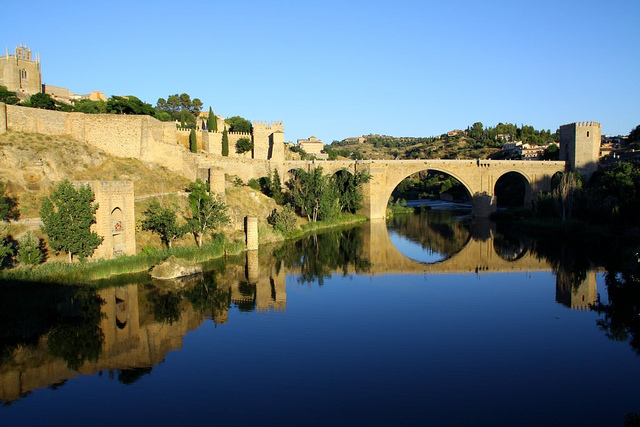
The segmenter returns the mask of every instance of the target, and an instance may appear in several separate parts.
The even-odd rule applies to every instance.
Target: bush
[[[293,209],[289,205],[285,205],[281,210],[274,209],[267,219],[276,231],[283,233],[291,233],[297,229],[297,217]]]
[[[42,248],[42,243],[41,239],[36,238],[31,231],[28,231],[23,238],[19,240],[18,247],[17,260],[24,265],[32,266],[40,264],[43,260],[44,256]]]
[[[255,178],[251,178],[248,182],[247,185],[251,188],[258,191],[261,191],[261,183],[257,180]]]
[[[243,186],[244,184],[243,180],[241,178],[237,177],[235,177],[232,182],[233,182],[234,186],[239,187]]]
[[[237,141],[236,146],[236,153],[240,154],[253,150],[253,144],[249,138],[241,138]]]

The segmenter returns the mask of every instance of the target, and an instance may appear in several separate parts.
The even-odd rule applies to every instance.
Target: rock
[[[184,260],[178,259],[172,256],[152,268],[150,272],[152,278],[164,280],[178,278],[202,273],[202,269],[199,265],[192,264]]]

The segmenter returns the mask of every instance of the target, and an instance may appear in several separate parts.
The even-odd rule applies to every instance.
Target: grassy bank
[[[193,247],[186,247],[143,251],[137,255],[123,256],[109,260],[101,260],[71,264],[59,262],[50,262],[32,268],[20,267],[0,271],[0,281],[26,281],[71,284],[87,283],[117,275],[144,272],[170,256],[194,262],[203,262],[226,255],[238,254],[243,251],[245,247],[244,243],[238,242],[229,242],[219,239],[213,242],[205,244],[201,248]]]
[[[359,214],[346,214],[342,213],[337,219],[330,221],[326,221],[310,222],[303,225],[300,229],[293,232],[284,234],[284,239],[286,240],[297,239],[322,230],[334,228],[348,225],[352,225],[366,222],[368,219],[365,215]]]

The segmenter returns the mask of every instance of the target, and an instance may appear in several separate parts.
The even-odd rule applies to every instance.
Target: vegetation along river
[[[533,239],[501,231],[498,223],[472,221],[465,211],[438,209],[402,215],[352,228],[336,230],[205,265],[206,274],[170,283],[151,281],[146,273],[102,283],[95,287],[3,282],[0,291],[0,425],[40,425],[47,423],[70,425],[178,425],[190,420],[199,424],[250,425],[620,425],[640,414],[639,277],[636,249],[622,245],[590,246],[583,243]]]

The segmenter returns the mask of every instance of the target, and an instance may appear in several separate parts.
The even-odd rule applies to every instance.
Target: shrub
[[[261,185],[259,181],[254,178],[253,178],[248,181],[247,185],[251,188],[258,191],[261,191]]]
[[[43,261],[44,255],[42,249],[42,241],[34,236],[32,232],[28,231],[23,238],[18,241],[18,248],[17,259],[21,264],[31,266],[39,264]]]
[[[285,205],[281,210],[274,209],[267,219],[276,231],[283,233],[289,233],[294,231],[297,227],[297,217],[293,209],[289,205]]]

